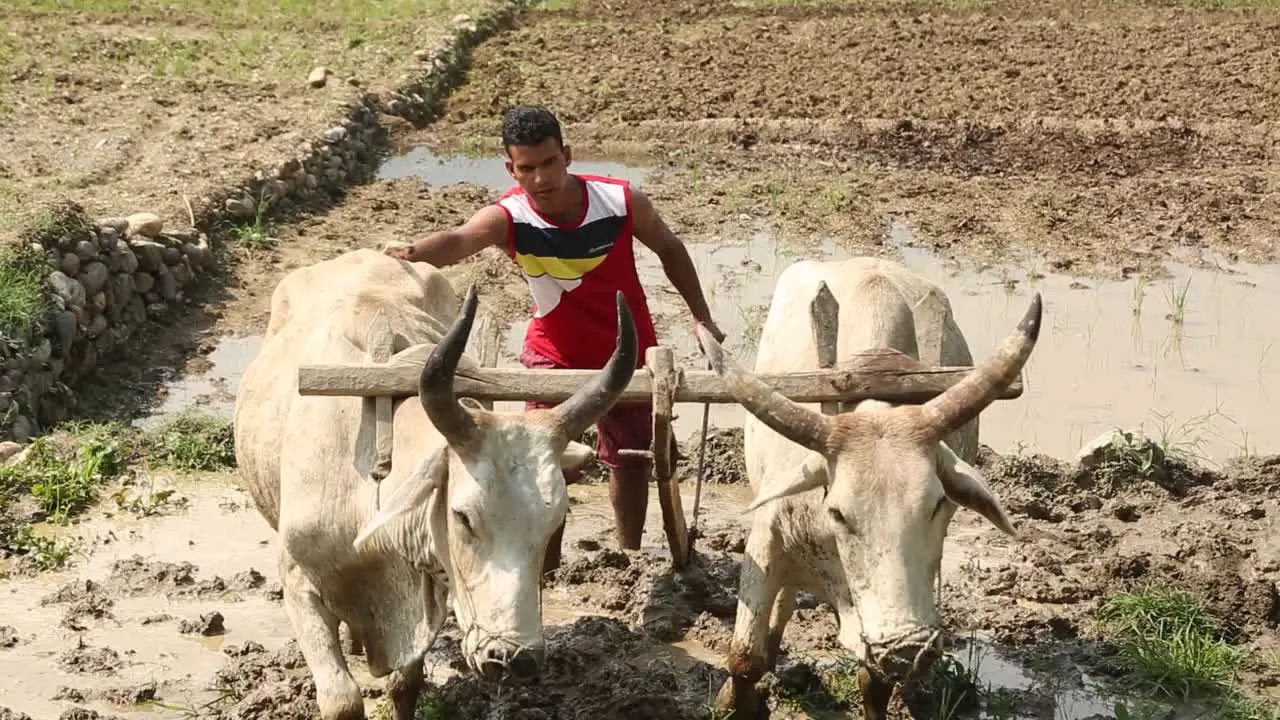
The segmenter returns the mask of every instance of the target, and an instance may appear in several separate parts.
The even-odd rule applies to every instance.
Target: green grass
[[[1194,702],[1207,704],[1218,720],[1273,720],[1280,716],[1260,701],[1249,697],[1238,687],[1239,675],[1249,659],[1243,649],[1231,645],[1228,640],[1232,633],[1229,624],[1216,614],[1204,599],[1188,591],[1156,584],[1146,584],[1118,594],[1107,600],[1099,610],[1099,617],[1110,634],[1115,651],[1114,664],[1127,676],[1122,682],[1135,690],[1182,703]]]
[[[185,412],[144,433],[139,447],[152,467],[164,467],[185,471],[216,471],[235,467],[235,456],[232,424],[228,421],[194,412]]]
[[[48,308],[48,301],[43,291],[45,279],[50,271],[44,257],[26,247],[14,244],[0,250],[0,339],[15,344],[22,343],[43,320]]]
[[[30,523],[41,522],[54,526],[67,526],[102,498],[104,489],[119,482],[120,486],[111,496],[118,508],[145,517],[174,502],[172,490],[149,487],[141,494],[129,498],[126,493],[133,466],[143,460],[151,467],[187,471],[210,471],[235,467],[233,440],[230,422],[193,413],[186,413],[145,432],[120,423],[69,422],[38,438],[25,449],[19,462],[0,465],[0,556],[17,556],[23,565],[40,571],[63,567],[71,558],[78,544],[72,539],[36,532]],[[35,510],[35,516],[19,510]]]
[[[26,450],[20,462],[0,465],[0,554],[20,557],[25,565],[42,571],[64,566],[75,550],[76,543],[65,538],[40,535],[13,515],[16,503],[29,497],[42,520],[52,525],[66,525],[96,501],[102,488],[125,473],[130,450],[128,433],[118,424],[71,424],[60,431],[35,439]]]

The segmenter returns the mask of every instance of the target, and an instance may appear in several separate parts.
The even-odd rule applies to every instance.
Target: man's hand
[[[386,244],[382,251],[386,255],[401,260],[410,261],[413,253],[413,248],[412,244],[393,241]]]
[[[723,343],[726,336],[726,334],[718,328],[714,321],[710,320],[706,320],[697,323],[707,328],[718,343]]]

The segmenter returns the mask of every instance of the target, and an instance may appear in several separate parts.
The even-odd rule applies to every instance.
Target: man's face
[[[553,138],[549,138],[536,145],[511,145],[507,147],[508,156],[506,166],[509,173],[541,210],[554,212],[564,201],[564,191],[568,183],[568,170],[571,160],[569,148],[561,145]]]

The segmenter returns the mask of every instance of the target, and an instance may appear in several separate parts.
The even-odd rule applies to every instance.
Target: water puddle
[[[262,346],[262,336],[247,336],[239,337],[225,336],[220,338],[212,351],[207,357],[210,366],[205,372],[188,374],[182,378],[167,384],[164,402],[149,415],[135,422],[139,427],[150,427],[184,411],[194,410],[230,420],[233,415],[235,394],[241,377]]]
[[[403,154],[389,158],[379,168],[376,179],[385,180],[416,177],[434,186],[441,186],[464,182],[479,185],[498,192],[504,191],[516,184],[505,168],[505,158],[497,156],[438,155],[426,146],[418,146]],[[648,170],[617,162],[575,158],[570,167],[574,173],[602,175],[628,180],[640,186]]]

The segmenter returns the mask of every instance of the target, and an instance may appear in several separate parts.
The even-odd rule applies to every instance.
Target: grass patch
[[[66,565],[73,553],[77,543],[66,538],[41,535],[32,529],[32,523],[42,522],[64,527],[96,501],[102,488],[125,473],[131,451],[128,432],[116,424],[70,424],[60,431],[36,439],[25,450],[19,462],[0,465],[0,556],[20,558],[20,565],[39,570],[54,569]]]
[[[23,342],[44,319],[49,305],[43,290],[46,276],[49,271],[45,258],[30,248],[15,243],[0,249],[0,340],[16,345]]]
[[[212,471],[235,467],[232,426],[229,421],[186,412],[153,429],[141,431],[120,423],[69,422],[34,440],[13,463],[0,465],[0,558],[16,557],[24,569],[49,570],[65,566],[76,550],[76,541],[36,531],[37,524],[65,527],[101,499],[104,489],[118,482],[120,486],[110,496],[120,510],[143,516],[153,515],[182,500],[173,498],[172,489],[157,489],[152,482],[140,493],[129,496],[131,466],[143,459],[150,466],[185,471]]]
[[[1233,632],[1230,624],[1216,614],[1201,597],[1184,590],[1153,584],[1139,586],[1110,598],[1100,609],[1099,616],[1112,636],[1115,654],[1112,661],[1127,677],[1123,683],[1141,691],[1181,702],[1202,701],[1211,704],[1212,716],[1221,720],[1272,720],[1280,715],[1261,702],[1245,695],[1238,686],[1239,674],[1247,660],[1246,652],[1228,642]]]
[[[156,428],[143,433],[140,448],[150,465],[185,471],[214,471],[232,468],[236,465],[232,423],[226,420],[193,412],[186,412],[166,421]]]

